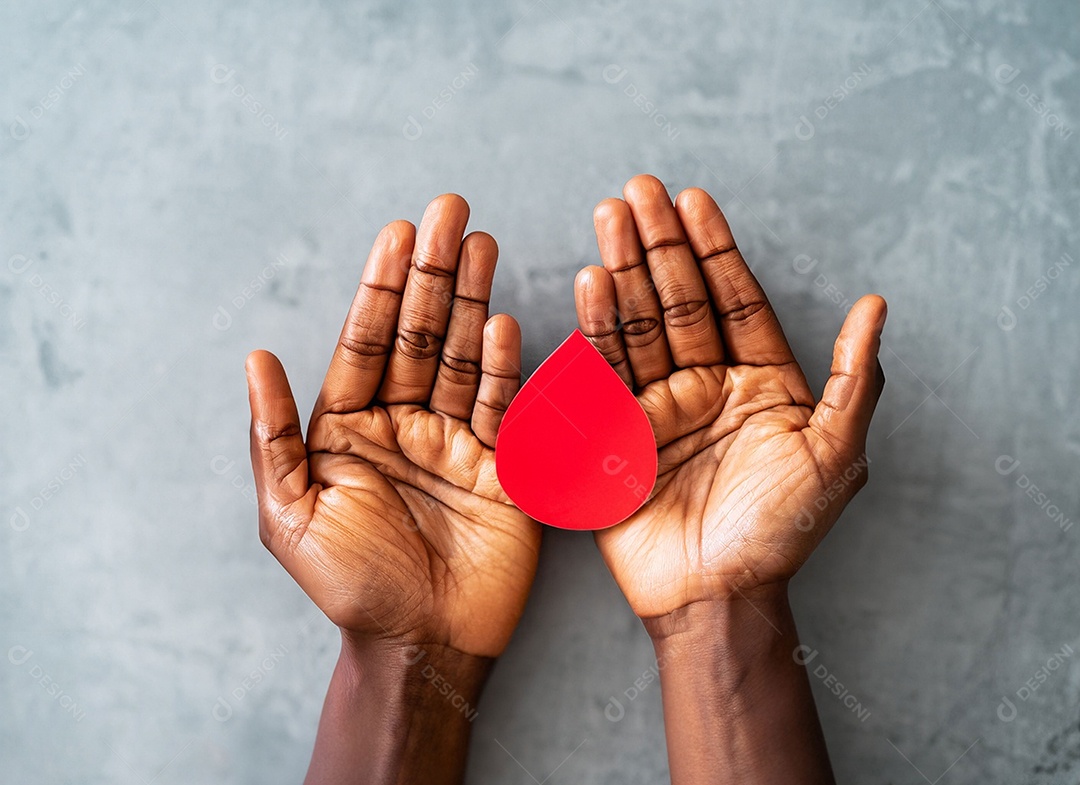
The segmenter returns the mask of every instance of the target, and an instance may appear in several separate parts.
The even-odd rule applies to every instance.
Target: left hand
[[[523,610],[536,568],[540,528],[509,501],[496,478],[493,447],[500,421],[519,384],[520,332],[516,320],[506,315],[486,316],[498,249],[492,237],[478,231],[462,238],[470,211],[464,199],[450,193],[431,202],[418,230],[405,220],[388,224],[375,241],[305,436],[282,364],[268,352],[254,352],[248,361],[252,424],[252,457],[259,497],[260,527],[264,543],[311,598],[341,630],[347,640],[359,644],[376,640],[407,650],[416,645],[443,647],[482,658],[501,654]]]

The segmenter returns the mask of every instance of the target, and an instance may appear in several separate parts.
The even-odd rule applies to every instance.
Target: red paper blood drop
[[[593,530],[612,526],[627,518],[646,501],[656,481],[657,450],[652,428],[643,409],[622,380],[580,331],[575,330],[540,366],[511,402],[499,429],[496,446],[496,473],[506,493],[521,510],[542,523],[564,529]]]

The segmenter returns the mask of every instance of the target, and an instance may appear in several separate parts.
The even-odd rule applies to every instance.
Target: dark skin
[[[254,352],[247,360],[252,412],[252,448],[263,542],[342,632],[342,651],[328,693],[308,779],[313,783],[457,783],[463,776],[470,718],[493,660],[503,651],[521,614],[536,567],[541,528],[513,506],[496,481],[493,446],[500,421],[519,385],[520,331],[511,316],[486,317],[497,250],[491,237],[477,232],[463,238],[469,206],[449,194],[431,202],[418,231],[405,221],[387,225],[376,240],[309,424],[306,441],[283,367],[269,352]],[[850,311],[834,351],[833,373],[820,402],[814,399],[764,294],[739,254],[720,208],[701,190],[684,191],[673,205],[659,180],[641,175],[627,183],[623,199],[601,202],[595,215],[602,266],[584,269],[575,284],[581,329],[634,391],[651,421],[660,450],[655,494],[628,521],[596,534],[597,544],[620,587],[653,638],[660,666],[673,783],[830,782],[831,772],[804,668],[791,655],[798,643],[787,600],[787,584],[866,478],[859,460],[883,380],[876,356],[886,306],[879,296],[864,297]],[[821,509],[816,503],[839,478],[848,478]]]
[[[626,183],[623,200],[602,201],[594,215],[603,267],[587,267],[578,274],[575,291],[579,326],[634,392],[652,423],[659,449],[658,479],[651,499],[624,523],[596,533],[596,542],[618,584],[652,636],[660,659],[672,783],[831,782],[832,775],[804,669],[792,656],[798,642],[787,601],[787,585],[866,479],[865,439],[884,380],[877,357],[886,307],[875,294],[860,299],[849,313],[835,347],[831,374],[820,402],[815,400],[770,304],[738,250],[724,216],[709,194],[688,188],[672,203],[660,180],[643,174]],[[782,755],[766,741],[784,730]]]
[[[523,610],[536,567],[541,528],[511,504],[496,480],[493,446],[501,418],[519,386],[521,331],[511,316],[486,314],[498,249],[489,234],[463,235],[470,211],[462,197],[446,194],[431,202],[418,229],[403,220],[387,225],[376,239],[310,421],[305,441],[296,405],[280,362],[268,352],[252,352],[247,364],[252,414],[252,455],[260,502],[260,529],[263,542],[311,598],[342,631],[342,653],[332,681],[309,774],[309,782],[460,782],[470,726],[464,713],[431,685],[436,673],[474,708],[492,659],[502,653]]]

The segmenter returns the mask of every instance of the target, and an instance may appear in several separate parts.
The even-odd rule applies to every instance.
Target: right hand
[[[602,555],[635,612],[643,618],[667,616],[693,603],[785,587],[866,480],[865,438],[885,380],[876,356],[887,309],[883,299],[872,294],[859,300],[850,311],[834,347],[832,373],[819,402],[814,398],[769,301],[738,250],[724,215],[710,196],[699,189],[684,190],[673,205],[661,181],[643,174],[626,183],[623,200],[609,199],[597,206],[595,220],[603,267],[585,267],[575,282],[580,327],[634,392],[652,424],[660,452],[656,489],[648,501],[626,521],[595,534]]]

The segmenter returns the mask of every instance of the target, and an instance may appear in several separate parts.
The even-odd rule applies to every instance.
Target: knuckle
[[[349,335],[343,335],[339,340],[339,348],[344,359],[351,364],[366,364],[366,358],[374,357],[387,354],[390,350],[390,346],[375,342],[353,337]]]
[[[662,251],[680,247],[686,245],[687,241],[683,235],[660,235],[651,239],[645,247],[647,252]]]
[[[744,263],[743,257],[738,247],[732,244],[713,247],[706,251],[701,257],[701,263],[703,267],[716,266],[723,268],[740,265]]]
[[[664,315],[667,325],[671,327],[686,327],[695,325],[707,318],[710,311],[709,302],[698,300],[694,301],[679,302],[665,308]]]
[[[436,357],[441,349],[442,339],[431,333],[419,331],[400,330],[397,337],[396,346],[399,353],[405,357],[415,360],[427,360]]]
[[[629,335],[638,336],[646,335],[656,332],[660,324],[658,319],[650,317],[640,317],[627,320],[622,323],[623,332]]]
[[[443,353],[441,360],[445,375],[449,381],[460,384],[470,384],[475,382],[480,373],[480,366],[478,362],[465,358]]]
[[[420,272],[439,277],[450,277],[451,273],[448,271],[446,262],[438,255],[426,250],[417,250],[413,260],[413,265],[416,270]]]
[[[301,431],[299,424],[292,422],[279,424],[260,421],[253,424],[258,441],[262,444],[268,446],[281,439],[293,437],[300,435]]]
[[[739,322],[745,322],[752,319],[762,312],[767,312],[770,307],[767,301],[759,299],[755,299],[747,301],[741,301],[736,305],[723,311],[720,317],[728,321]]]
[[[640,349],[648,347],[665,335],[660,320],[649,318],[632,320],[624,325],[624,340],[628,348],[635,349]]]
[[[611,331],[606,331],[586,335],[594,347],[610,364],[614,364],[621,359],[621,347],[617,332]]]

